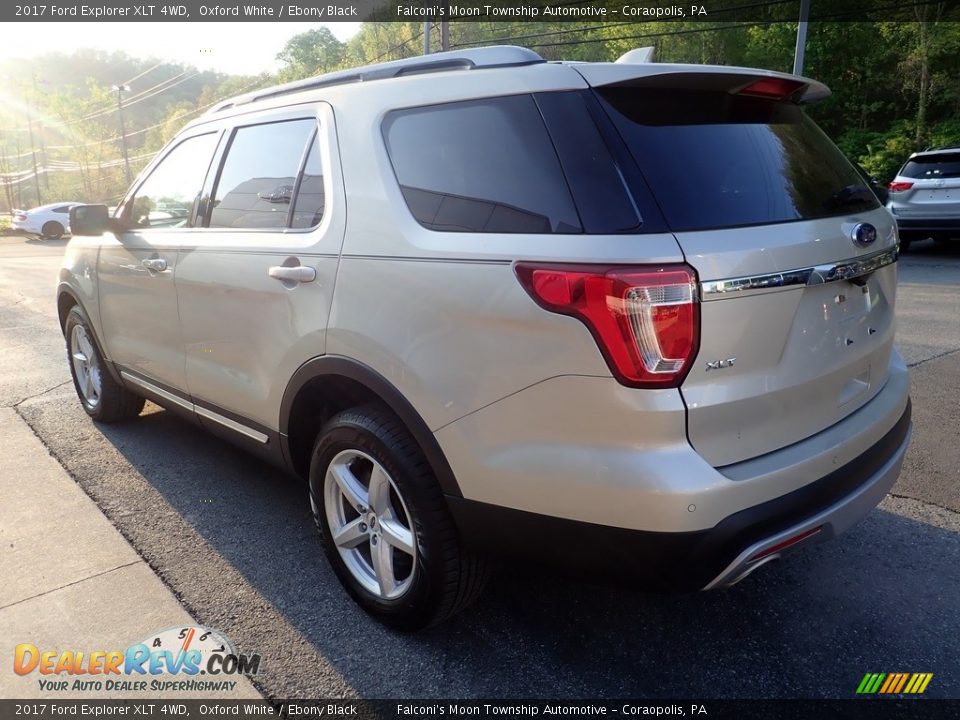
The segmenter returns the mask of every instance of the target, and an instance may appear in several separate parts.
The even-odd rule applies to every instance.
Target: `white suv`
[[[488,557],[512,556],[629,578],[646,588],[687,590],[728,586],[792,547],[835,536],[873,509],[897,479],[911,431],[907,368],[893,346],[897,240],[892,218],[800,105],[829,94],[819,82],[761,70],[648,63],[553,63],[523,48],[495,47],[416,58],[306,80],[226,101],[184,129],[139,177],[112,219],[103,205],[78,207],[59,287],[59,310],[79,398],[95,421],[135,417],[146,397],[304,478],[328,558],[347,590],[367,610],[395,627],[416,628],[447,618],[481,591]]]

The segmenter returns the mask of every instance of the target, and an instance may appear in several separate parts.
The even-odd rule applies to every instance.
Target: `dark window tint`
[[[908,161],[900,172],[901,176],[917,179],[960,178],[960,153],[954,154],[944,154],[921,156],[915,157]]]
[[[554,149],[533,98],[527,95],[454,103],[391,113],[383,126],[387,146],[400,185],[411,213],[423,226],[435,230],[496,233],[581,233],[580,223]]]
[[[201,190],[216,144],[217,134],[212,133],[186,139],[171,150],[161,161],[137,190],[132,203],[130,222],[133,228],[170,227],[182,227],[188,223],[194,203]]]
[[[641,221],[636,207],[630,197],[623,175],[614,160],[587,108],[585,95],[576,91],[538,94],[536,100],[541,110],[551,137],[555,144],[564,172],[574,196],[584,230],[590,233],[614,233],[638,229]]]
[[[645,176],[672,230],[695,230],[786,222],[862,211],[878,207],[878,201],[860,175],[818,127],[794,104],[720,93],[652,90],[622,87],[604,89],[598,93]]]
[[[63,214],[68,214],[71,206],[67,205],[69,206],[63,206],[52,209],[54,213]]]
[[[322,169],[319,142],[319,137],[315,136],[313,140],[298,189],[291,226],[295,228],[309,228],[318,225],[323,217],[325,201]]]
[[[313,118],[243,127],[237,129],[228,148],[214,195],[213,207],[209,228],[240,228],[273,229],[286,227],[296,179],[307,143],[317,124]]]

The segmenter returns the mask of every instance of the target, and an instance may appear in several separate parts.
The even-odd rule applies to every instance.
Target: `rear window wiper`
[[[870,188],[862,185],[848,185],[829,196],[823,203],[825,210],[834,210],[851,206],[857,206],[870,203],[876,200],[874,193]]]

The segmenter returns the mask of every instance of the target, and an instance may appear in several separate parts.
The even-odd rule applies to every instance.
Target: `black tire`
[[[54,221],[48,221],[41,227],[41,239],[59,240],[63,237],[65,230],[64,226],[58,222]]]
[[[107,368],[91,327],[82,309],[76,305],[68,312],[64,330],[68,362],[75,389],[82,406],[88,415],[96,421],[107,423],[118,422],[132,419],[138,416],[144,407],[145,399],[131,392],[116,382]],[[98,398],[94,400],[88,399],[81,388],[73,356],[76,349],[70,346],[74,338],[74,329],[77,325],[81,327],[89,340],[90,347],[99,377],[100,389]]]
[[[489,575],[486,563],[464,551],[460,546],[456,530],[438,483],[417,443],[398,419],[379,405],[365,405],[340,412],[328,421],[319,434],[313,450],[310,469],[310,489],[314,518],[326,556],[345,589],[364,610],[385,624],[399,630],[414,631],[439,623],[465,608],[480,595]],[[340,452],[358,450],[376,460],[388,474],[410,517],[417,550],[410,586],[399,598],[385,600],[366,589],[350,571],[331,539],[325,504],[324,480],[330,463]]]

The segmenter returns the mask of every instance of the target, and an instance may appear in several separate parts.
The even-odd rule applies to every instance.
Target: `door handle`
[[[167,261],[163,258],[146,258],[141,261],[141,265],[147,269],[156,272],[163,272],[168,268]]]
[[[316,269],[312,267],[299,265],[297,266],[273,266],[269,268],[268,273],[269,277],[290,283],[305,283],[312,282],[316,279],[317,275]]]

